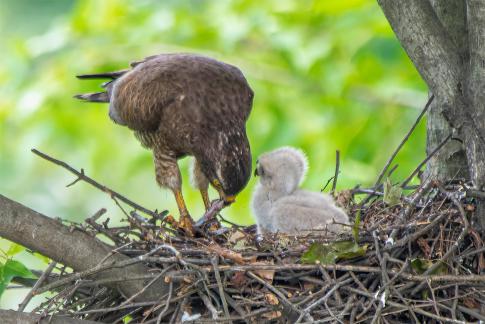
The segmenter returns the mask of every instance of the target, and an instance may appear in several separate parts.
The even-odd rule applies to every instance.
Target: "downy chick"
[[[255,175],[261,177],[253,194],[252,205],[253,213],[255,214],[259,233],[274,232],[282,232],[292,234],[307,232],[313,229],[322,229],[327,228],[332,231],[340,232],[346,229],[342,226],[333,222],[348,224],[349,220],[345,212],[340,208],[336,206],[332,197],[326,194],[299,189],[299,186],[303,180],[307,170],[308,165],[306,157],[302,151],[289,147],[284,147],[264,154],[258,158]]]

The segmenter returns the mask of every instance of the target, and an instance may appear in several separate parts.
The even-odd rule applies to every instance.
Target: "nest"
[[[336,200],[347,209],[353,220],[360,219],[348,234],[338,235],[324,231],[298,236],[280,234],[257,236],[254,226],[242,227],[225,221],[220,215],[204,224],[203,229],[196,237],[188,237],[165,222],[163,217],[147,219],[134,212],[126,214],[128,222],[126,226],[115,227],[97,222],[103,211],[75,227],[98,236],[105,236],[116,244],[117,251],[148,267],[169,286],[169,291],[157,300],[145,302],[124,299],[118,291],[106,287],[102,281],[94,278],[96,271],[80,273],[62,273],[54,278],[60,284],[52,286],[57,292],[34,311],[46,314],[54,314],[109,323],[155,323],[204,322],[245,323],[268,322],[280,323],[349,322],[395,323],[410,322],[471,322],[484,320],[485,278],[480,275],[485,268],[483,241],[470,223],[470,216],[475,208],[474,199],[466,194],[466,184],[458,183],[445,186],[434,182],[427,182],[392,203],[385,202],[384,194],[375,190],[357,189],[341,192]],[[355,253],[334,252],[334,262],[327,262],[328,248],[334,247],[335,242],[346,242],[356,248]],[[325,252],[310,256],[308,251],[313,248]]]

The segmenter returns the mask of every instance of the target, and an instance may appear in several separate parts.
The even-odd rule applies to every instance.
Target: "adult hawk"
[[[102,85],[105,91],[78,95],[75,97],[87,101],[109,103],[109,116],[116,123],[130,128],[142,145],[153,151],[156,179],[159,185],[169,189],[174,193],[180,214],[180,226],[190,232],[193,223],[185,204],[181,189],[182,179],[176,160],[188,155],[195,157],[193,172],[194,183],[201,192],[206,209],[210,205],[207,191],[209,183],[219,192],[220,198],[229,204],[235,200],[235,196],[246,186],[251,174],[251,154],[245,126],[252,107],[253,92],[243,74],[237,67],[203,56],[191,54],[160,54],[132,63],[130,69],[120,71],[96,74],[78,75],[79,79],[112,79]]]

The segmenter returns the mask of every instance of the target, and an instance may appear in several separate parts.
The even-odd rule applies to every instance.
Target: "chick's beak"
[[[255,168],[254,175],[255,177],[259,176],[258,169],[259,168]]]

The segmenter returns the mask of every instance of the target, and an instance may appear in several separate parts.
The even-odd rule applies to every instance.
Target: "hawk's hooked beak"
[[[236,198],[235,194],[230,196],[225,196],[224,199],[224,203],[225,205],[229,205],[235,202]]]
[[[227,206],[235,202],[236,198],[236,196],[234,195],[225,195],[225,194],[222,189],[222,187],[220,183],[217,179],[212,180],[212,184],[217,191],[218,191],[220,198],[224,201],[224,205]]]

